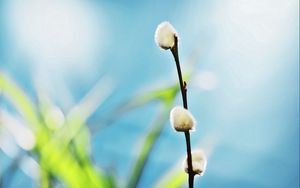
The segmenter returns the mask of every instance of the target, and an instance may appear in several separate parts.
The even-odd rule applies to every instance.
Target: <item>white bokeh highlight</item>
[[[192,81],[192,85],[200,89],[201,90],[206,91],[210,91],[216,89],[218,84],[218,79],[215,73],[214,73],[210,71],[202,71],[198,73],[197,73],[193,79]]]
[[[14,140],[18,146],[27,151],[33,149],[34,145],[35,147],[36,140],[34,135],[30,128],[29,128],[19,119],[13,116],[7,112],[3,110],[1,110],[0,113],[2,114],[1,116],[3,125],[9,135],[11,135],[11,138],[7,138],[7,139]]]
[[[92,9],[86,4],[80,1],[32,1],[28,2],[16,1],[11,1],[8,6],[7,17],[8,28],[11,34],[11,36],[17,46],[19,51],[28,55],[34,62],[42,67],[54,69],[56,66],[60,69],[67,68],[82,68],[96,55],[96,51],[100,51],[97,43],[105,29],[104,27],[99,27],[102,21],[98,19],[98,18]]]

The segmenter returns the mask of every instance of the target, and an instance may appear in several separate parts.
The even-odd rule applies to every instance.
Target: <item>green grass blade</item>
[[[182,165],[180,164],[176,166],[177,167],[172,169],[164,176],[166,177],[161,178],[159,182],[156,183],[155,188],[179,188],[184,186],[187,182],[187,178],[188,178],[187,174],[183,171],[183,169],[178,166]]]
[[[169,88],[157,91],[144,96],[142,96],[143,101],[155,100],[156,99],[162,100],[163,104],[164,102],[164,107],[161,113],[154,123],[151,130],[146,136],[141,147],[136,163],[135,163],[127,185],[127,188],[129,188],[136,187],[142,175],[143,171],[148,159],[157,139],[160,135],[163,128],[163,127],[168,119],[170,110],[172,107],[173,102],[178,91],[178,86],[174,86]]]
[[[141,177],[146,163],[154,146],[155,142],[159,136],[166,121],[167,121],[170,108],[170,106],[166,106],[168,107],[165,107],[162,113],[155,122],[155,126],[146,136],[141,147],[136,163],[135,163],[128,183],[126,187],[131,188],[136,187]]]
[[[38,117],[37,112],[32,102],[20,88],[12,81],[8,78],[2,73],[0,71],[0,92],[2,92],[14,105],[35,132],[41,129],[42,127],[41,123]]]

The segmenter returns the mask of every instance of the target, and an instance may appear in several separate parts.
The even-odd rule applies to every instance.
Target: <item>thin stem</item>
[[[185,133],[186,144],[187,150],[187,158],[188,166],[189,182],[189,188],[193,188],[194,175],[192,164],[191,148],[190,139],[190,135],[189,131],[185,131],[184,133]]]
[[[183,103],[183,107],[186,109],[188,109],[187,101],[187,97],[186,93],[187,89],[186,88],[186,84],[183,80],[181,71],[179,58],[178,51],[178,40],[176,36],[174,36],[175,38],[175,43],[173,47],[172,49],[171,47],[171,51],[175,60],[178,76],[180,86],[182,97]]]
[[[178,76],[183,103],[183,107],[186,109],[188,109],[187,98],[187,93],[186,82],[183,81],[180,65],[179,57],[178,52],[178,39],[175,35],[174,38],[175,38],[175,42],[174,46],[171,49],[171,51],[175,60]],[[189,176],[189,188],[193,188],[194,176],[195,175],[193,171],[192,162],[191,148],[190,135],[189,131],[185,131],[184,134],[185,134],[187,153],[188,172]]]

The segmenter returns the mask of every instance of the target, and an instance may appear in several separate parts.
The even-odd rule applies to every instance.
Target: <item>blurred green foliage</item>
[[[33,103],[32,101],[21,88],[4,74],[0,72],[0,94],[4,96],[4,100],[10,103],[23,118],[35,137],[35,144],[33,148],[27,152],[39,164],[40,180],[37,184],[41,187],[45,188],[54,186],[55,182],[58,182],[66,187],[78,188],[85,187],[99,187],[112,188],[121,186],[117,177],[96,167],[91,160],[88,150],[91,138],[90,132],[85,122],[91,114],[81,113],[84,109],[80,109],[80,105],[76,106],[70,113],[65,116],[62,126],[51,114],[54,109],[61,110],[50,101],[39,97],[37,104]],[[178,84],[172,86],[143,94],[128,101],[114,113],[119,115],[126,113],[131,110],[142,106],[154,100],[159,101],[162,105],[161,112],[151,126],[151,130],[146,135],[139,150],[138,157],[133,165],[130,177],[125,186],[128,188],[132,188],[137,186],[144,170],[145,165],[150,156],[152,150],[165,124],[168,120],[169,112],[173,105],[175,98],[179,91]],[[182,187],[186,181],[187,175],[182,171],[177,169],[172,171],[158,182],[155,187]]]

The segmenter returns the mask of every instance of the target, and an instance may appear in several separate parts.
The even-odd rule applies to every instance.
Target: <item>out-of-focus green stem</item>
[[[154,127],[146,136],[141,147],[142,149],[138,157],[136,164],[135,164],[128,183],[127,188],[130,188],[137,187],[138,184],[146,163],[147,163],[148,160],[151,152],[154,147],[156,141],[159,136],[160,135],[164,125],[168,118],[168,114],[171,108],[171,105],[167,104],[169,105],[165,105],[163,110],[159,117],[158,117],[154,123]]]
[[[21,114],[32,130],[35,136],[36,144],[32,151],[38,156],[40,166],[46,171],[42,172],[42,177],[41,187],[49,187],[50,185],[48,174],[58,177],[61,180],[69,187],[79,188],[84,187],[109,187],[105,177],[94,169],[91,163],[87,162],[85,163],[84,170],[77,159],[73,157],[72,151],[69,150],[68,145],[63,145],[60,139],[51,139],[49,131],[45,125],[43,120],[34,105],[21,89],[12,81],[0,72],[0,94],[3,94],[13,105],[20,114]]]
[[[0,93],[2,93],[13,103],[15,108],[20,112],[31,127],[34,131],[38,131],[42,128],[40,122],[40,121],[37,115],[36,109],[35,109],[33,104],[22,90],[12,81],[5,76],[0,72]]]

